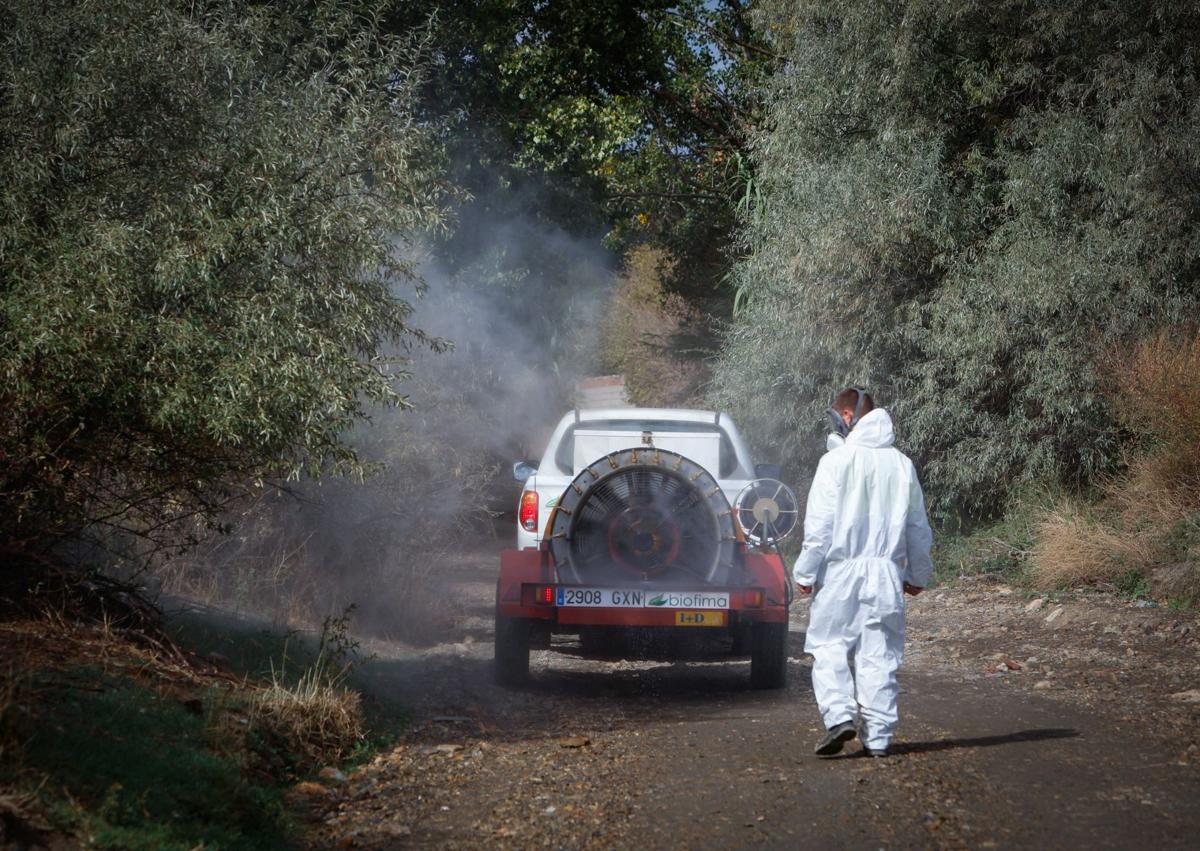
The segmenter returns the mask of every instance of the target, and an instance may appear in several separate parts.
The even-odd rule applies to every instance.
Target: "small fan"
[[[782,482],[774,479],[758,479],[751,482],[739,493],[734,502],[734,514],[747,540],[751,545],[769,547],[783,539],[796,528],[799,518],[798,500],[793,490]]]

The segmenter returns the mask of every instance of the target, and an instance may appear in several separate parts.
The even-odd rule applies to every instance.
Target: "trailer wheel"
[[[757,623],[752,626],[751,637],[751,687],[758,689],[781,689],[786,685],[788,623]]]
[[[522,684],[528,679],[530,650],[530,622],[526,619],[504,617],[497,612],[495,618],[494,657],[494,676],[497,683],[503,686],[514,686]]]

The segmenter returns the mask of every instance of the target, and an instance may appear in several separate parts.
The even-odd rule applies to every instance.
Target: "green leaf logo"
[[[546,508],[553,508],[559,503],[560,497],[555,497],[546,502]]]
[[[649,606],[661,606],[665,605],[667,601],[665,596],[663,594],[659,594],[647,602]]]

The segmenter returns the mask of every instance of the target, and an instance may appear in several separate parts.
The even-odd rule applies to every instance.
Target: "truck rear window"
[[[645,420],[590,420],[577,424],[580,428],[611,431],[628,432],[635,446],[646,432],[653,434],[686,433],[717,433],[721,435],[719,477],[727,478],[738,468],[738,460],[733,445],[724,429],[715,424],[688,422]],[[564,434],[555,452],[555,464],[561,473],[568,474],[573,473],[574,445],[574,435],[577,425],[571,425]]]

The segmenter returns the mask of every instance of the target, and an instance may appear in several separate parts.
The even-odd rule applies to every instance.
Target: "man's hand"
[[[797,584],[796,587],[798,591],[801,595],[806,596],[811,595],[814,586],[808,585]]]
[[[923,587],[915,586],[905,582],[903,584],[903,589],[904,593],[915,597],[921,593],[924,589]]]

